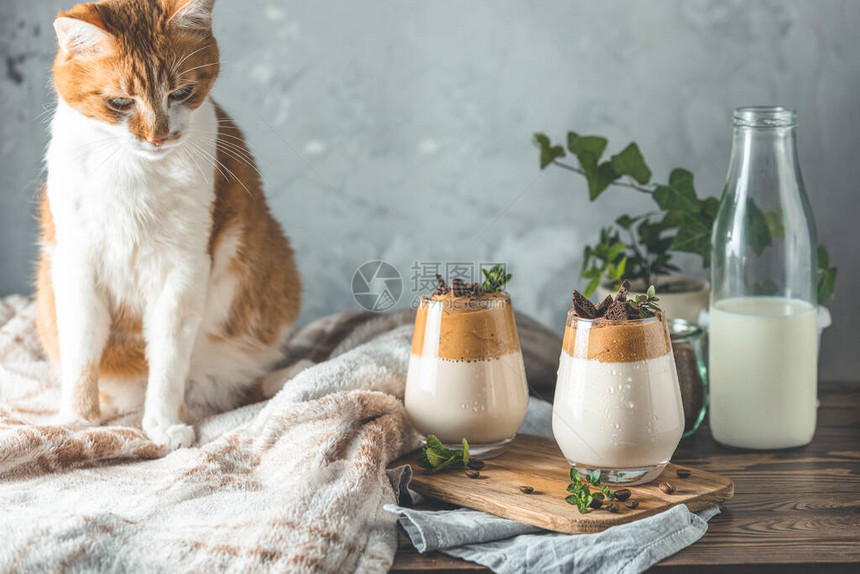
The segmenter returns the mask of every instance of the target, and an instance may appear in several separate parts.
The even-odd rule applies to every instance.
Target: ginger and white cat
[[[298,314],[301,287],[290,244],[267,208],[256,169],[241,132],[208,95],[219,71],[219,51],[210,27],[213,0],[107,0],[76,6],[55,20],[59,50],[52,70],[58,98],[47,156],[48,178],[41,205],[42,245],[37,274],[38,330],[47,354],[57,363],[62,385],[62,420],[74,424],[97,424],[108,414],[144,408],[142,427],[152,440],[171,449],[192,444],[194,429],[184,423],[185,403],[223,410],[235,407],[256,380],[281,359],[281,348]]]

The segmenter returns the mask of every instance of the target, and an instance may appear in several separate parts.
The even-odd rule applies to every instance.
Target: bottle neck
[[[789,180],[797,180],[801,178],[796,148],[796,129],[794,125],[783,127],[754,127],[735,124],[729,174],[729,181],[751,181],[751,180],[779,182]],[[735,188],[758,192],[766,191],[768,186],[763,189],[757,185],[751,189],[744,184]]]
[[[800,179],[796,149],[796,114],[793,110],[780,106],[755,106],[736,109],[733,115],[734,135],[729,174],[730,181],[745,180],[774,181],[779,182],[788,179]],[[739,188],[746,189],[742,184]]]

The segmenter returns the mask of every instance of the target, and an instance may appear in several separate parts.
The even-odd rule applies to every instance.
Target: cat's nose
[[[163,145],[168,139],[167,135],[163,137],[157,137],[151,138],[148,140],[152,145],[156,147],[161,147],[159,146]]]

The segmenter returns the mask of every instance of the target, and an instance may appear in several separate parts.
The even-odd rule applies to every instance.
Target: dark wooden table
[[[652,571],[662,574],[677,572],[789,573],[802,572],[820,573],[841,572],[860,573],[860,382],[846,383],[822,383],[819,390],[820,404],[817,432],[812,443],[805,447],[786,451],[754,452],[733,451],[720,446],[711,437],[709,429],[705,425],[692,437],[682,441],[672,460],[681,464],[695,466],[728,476],[735,482],[735,495],[710,522],[708,531],[699,542],[653,566]],[[419,555],[401,530],[400,546],[392,572],[413,572],[489,571],[479,565],[448,557],[438,552]]]

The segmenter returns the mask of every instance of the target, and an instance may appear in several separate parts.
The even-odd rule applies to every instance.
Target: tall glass
[[[709,351],[710,371],[710,426],[715,440],[727,446],[756,449],[774,449],[800,446],[811,442],[816,425],[817,351],[816,230],[797,159],[795,111],[781,107],[750,107],[737,109],[734,114],[734,140],[726,184],[714,226],[712,245]]]
[[[650,318],[619,322],[578,318],[572,310],[568,315],[553,408],[553,434],[569,464],[585,473],[599,468],[608,483],[633,485],[645,483],[657,477],[669,461],[681,438],[685,423],[679,384],[666,321],[662,313]]]
[[[500,454],[515,436],[525,416],[528,406],[528,391],[523,360],[510,298],[506,293],[489,293],[474,297],[456,297],[448,295],[421,296],[417,313],[405,393],[405,407],[414,426],[423,435],[435,435],[447,446],[460,449],[462,438],[466,438],[470,446],[470,454],[479,458],[486,458]]]

